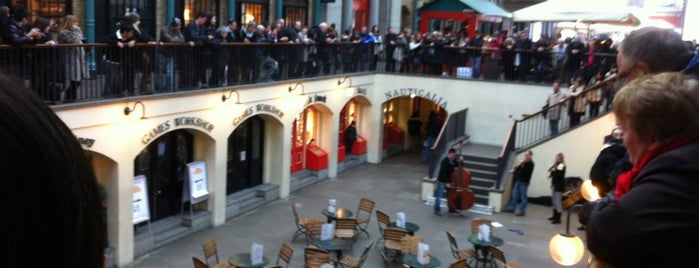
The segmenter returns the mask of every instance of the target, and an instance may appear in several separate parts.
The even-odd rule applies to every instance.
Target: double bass
[[[475,196],[473,192],[469,189],[469,185],[471,180],[471,173],[467,169],[462,167],[464,161],[459,161],[459,166],[452,172],[451,177],[451,186],[448,191],[447,196],[448,203],[450,210],[453,209],[459,211],[467,210],[472,207],[475,201]]]

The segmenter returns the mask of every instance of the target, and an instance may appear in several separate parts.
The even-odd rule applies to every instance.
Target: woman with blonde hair
[[[67,87],[65,91],[65,95],[64,102],[72,102],[76,100],[77,94],[77,89],[80,85],[82,80],[89,78],[89,74],[86,59],[86,54],[84,48],[80,46],[76,46],[72,47],[64,48],[63,52],[64,54],[64,65],[65,79]],[[59,44],[73,44],[78,45],[83,44],[83,35],[79,26],[79,21],[77,17],[73,15],[67,15],[64,21],[58,28],[59,33],[58,40]]]
[[[587,247],[599,260],[617,267],[693,267],[696,263],[695,253],[699,251],[699,234],[696,230],[699,224],[699,116],[699,81],[680,73],[662,73],[656,75],[637,78],[620,90],[614,99],[613,110],[622,132],[622,139],[627,148],[628,156],[633,168],[618,177],[614,195],[597,203],[591,212],[587,227]]]
[[[552,194],[553,212],[553,216],[547,219],[553,224],[561,224],[561,217],[563,209],[562,204],[562,195],[565,190],[565,177],[566,167],[563,154],[559,152],[555,157],[555,162],[548,170],[551,181]]]

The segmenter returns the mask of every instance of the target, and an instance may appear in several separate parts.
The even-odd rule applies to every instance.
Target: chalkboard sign
[[[133,193],[132,200],[133,210],[132,223],[137,224],[146,221],[150,220],[149,206],[147,184],[145,175],[139,175],[134,178],[133,188]]]
[[[209,195],[207,178],[206,165],[205,161],[198,161],[196,162],[188,163],[188,186],[190,202],[191,204],[195,204],[208,199],[208,195]]]

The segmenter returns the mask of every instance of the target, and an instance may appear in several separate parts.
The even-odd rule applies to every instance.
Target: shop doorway
[[[182,207],[182,199],[183,184],[187,176],[187,163],[192,162],[193,140],[193,135],[189,132],[185,130],[176,130],[162,136],[154,141],[140,152],[134,161],[134,176],[141,175],[145,175],[147,180],[151,220],[152,222],[175,215],[179,214]]]
[[[265,128],[265,122],[263,118],[259,116],[253,116],[237,126],[234,132],[229,136],[228,141],[227,174],[227,186],[226,193],[231,194],[241,190],[256,186],[263,183],[264,146]]]

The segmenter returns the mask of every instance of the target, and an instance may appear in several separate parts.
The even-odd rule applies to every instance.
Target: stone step
[[[464,162],[463,160],[463,167],[465,167],[470,170],[478,170],[489,171],[497,173],[498,166],[496,164],[484,162],[473,161],[469,160],[465,160]]]
[[[492,187],[496,184],[496,181],[492,179],[486,179],[478,177],[472,177],[472,178],[471,182],[469,186],[472,188],[477,187],[485,189],[488,189]]]
[[[496,158],[480,157],[482,156],[471,155],[463,154],[465,155],[461,155],[464,159],[464,160],[472,162],[477,162],[485,164],[494,164],[496,167],[498,163],[498,159]]]

